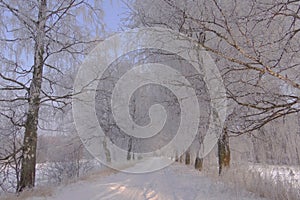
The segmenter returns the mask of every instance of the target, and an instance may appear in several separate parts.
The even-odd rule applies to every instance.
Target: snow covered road
[[[121,172],[104,177],[97,178],[90,180],[84,180],[57,189],[51,197],[38,197],[32,199],[36,200],[215,200],[219,199],[226,200],[243,200],[261,199],[254,194],[229,187],[220,182],[216,182],[205,176],[193,169],[175,162],[174,164],[164,169],[155,172],[142,174],[130,174]],[[159,159],[159,158],[147,160],[149,167],[156,165],[163,160]],[[132,168],[139,167],[139,164],[138,164]]]

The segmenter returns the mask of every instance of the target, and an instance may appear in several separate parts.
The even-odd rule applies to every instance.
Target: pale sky
[[[126,6],[119,0],[104,0],[103,6],[104,12],[104,20],[106,24],[107,31],[116,31],[120,30],[120,19],[124,17],[124,13],[126,10]]]

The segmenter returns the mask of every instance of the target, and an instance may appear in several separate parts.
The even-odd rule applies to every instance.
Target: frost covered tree
[[[72,79],[69,75],[75,72],[75,67],[96,41],[98,41],[103,27],[101,22],[102,16],[100,1],[96,1],[58,0],[53,1],[41,0],[18,1],[12,0],[0,0],[0,44],[1,50],[0,57],[1,63],[0,70],[0,83],[1,97],[0,101],[3,107],[0,114],[1,118],[6,119],[12,124],[19,127],[23,137],[23,141],[18,151],[22,151],[22,158],[20,180],[18,187],[18,191],[28,188],[34,187],[35,183],[36,150],[39,125],[39,113],[42,107],[47,107],[62,109],[69,104],[68,99],[72,96],[72,92],[71,88],[66,86],[62,81],[72,83]],[[13,154],[7,156],[13,156]]]
[[[253,132],[260,129],[269,123],[280,118],[300,112],[300,59],[299,43],[300,31],[300,2],[288,0],[266,0],[256,1],[228,0],[224,1],[214,0],[205,1],[201,0],[190,1],[168,0],[159,0],[148,2],[137,0],[132,0],[127,2],[130,10],[129,27],[160,26],[175,30],[194,38],[202,47],[210,53],[222,73],[229,100],[228,113],[230,117],[226,121],[225,128],[219,142],[219,151],[224,159],[220,159],[220,166],[226,166],[230,155],[230,151],[226,151],[229,137]]]
[[[242,114],[247,121],[243,126],[230,130],[237,134],[248,132],[255,130],[272,120],[288,114],[299,112],[299,92],[300,88],[299,81],[299,15],[299,1],[272,0],[268,1],[252,1],[246,2],[233,0],[219,1],[215,0],[207,1],[192,1],[158,0],[148,4],[137,0],[131,7],[133,20],[132,27],[143,26],[164,26],[198,38],[200,43],[207,51],[211,52],[223,73],[228,92],[228,96],[235,103],[247,109]],[[248,110],[254,111],[248,113]]]

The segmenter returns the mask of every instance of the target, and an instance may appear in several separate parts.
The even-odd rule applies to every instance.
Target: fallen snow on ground
[[[177,163],[161,170],[149,173],[139,174],[132,174],[119,172],[108,176],[83,180],[66,186],[62,186],[55,190],[52,196],[48,197],[34,197],[30,199],[34,200],[85,200],[215,200],[219,199],[226,200],[243,200],[262,199],[251,193],[230,187],[220,182],[215,182],[202,174],[191,168]],[[145,161],[148,167],[160,165],[158,164],[165,161],[160,158],[153,158]],[[130,169],[130,171],[145,165],[137,164]]]
[[[254,165],[249,165],[249,170],[253,173],[259,173],[262,179],[266,181],[278,183],[283,183],[281,184],[287,183],[291,185],[296,188],[300,188],[300,167],[298,166],[286,166],[272,165],[252,164]]]

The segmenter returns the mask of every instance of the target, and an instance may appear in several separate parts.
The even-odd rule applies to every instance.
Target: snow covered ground
[[[300,167],[298,166],[284,166],[274,165],[270,165],[252,164],[254,165],[249,165],[249,170],[253,173],[259,173],[263,180],[264,179],[277,183],[284,182],[288,183],[294,187],[300,188]]]
[[[39,197],[32,197],[31,200],[66,200],[70,199],[75,200],[156,200],[215,200],[219,199],[226,200],[242,200],[263,199],[256,196],[255,194],[231,187],[220,182],[216,182],[190,167],[176,163],[159,171],[150,173],[138,174],[132,174],[119,172],[111,175],[102,177],[98,176],[67,185],[58,187],[53,191],[51,196]],[[162,158],[153,158],[145,161],[149,168],[156,166],[161,162],[165,162]],[[130,168],[130,172],[134,170],[143,166],[139,163]]]

